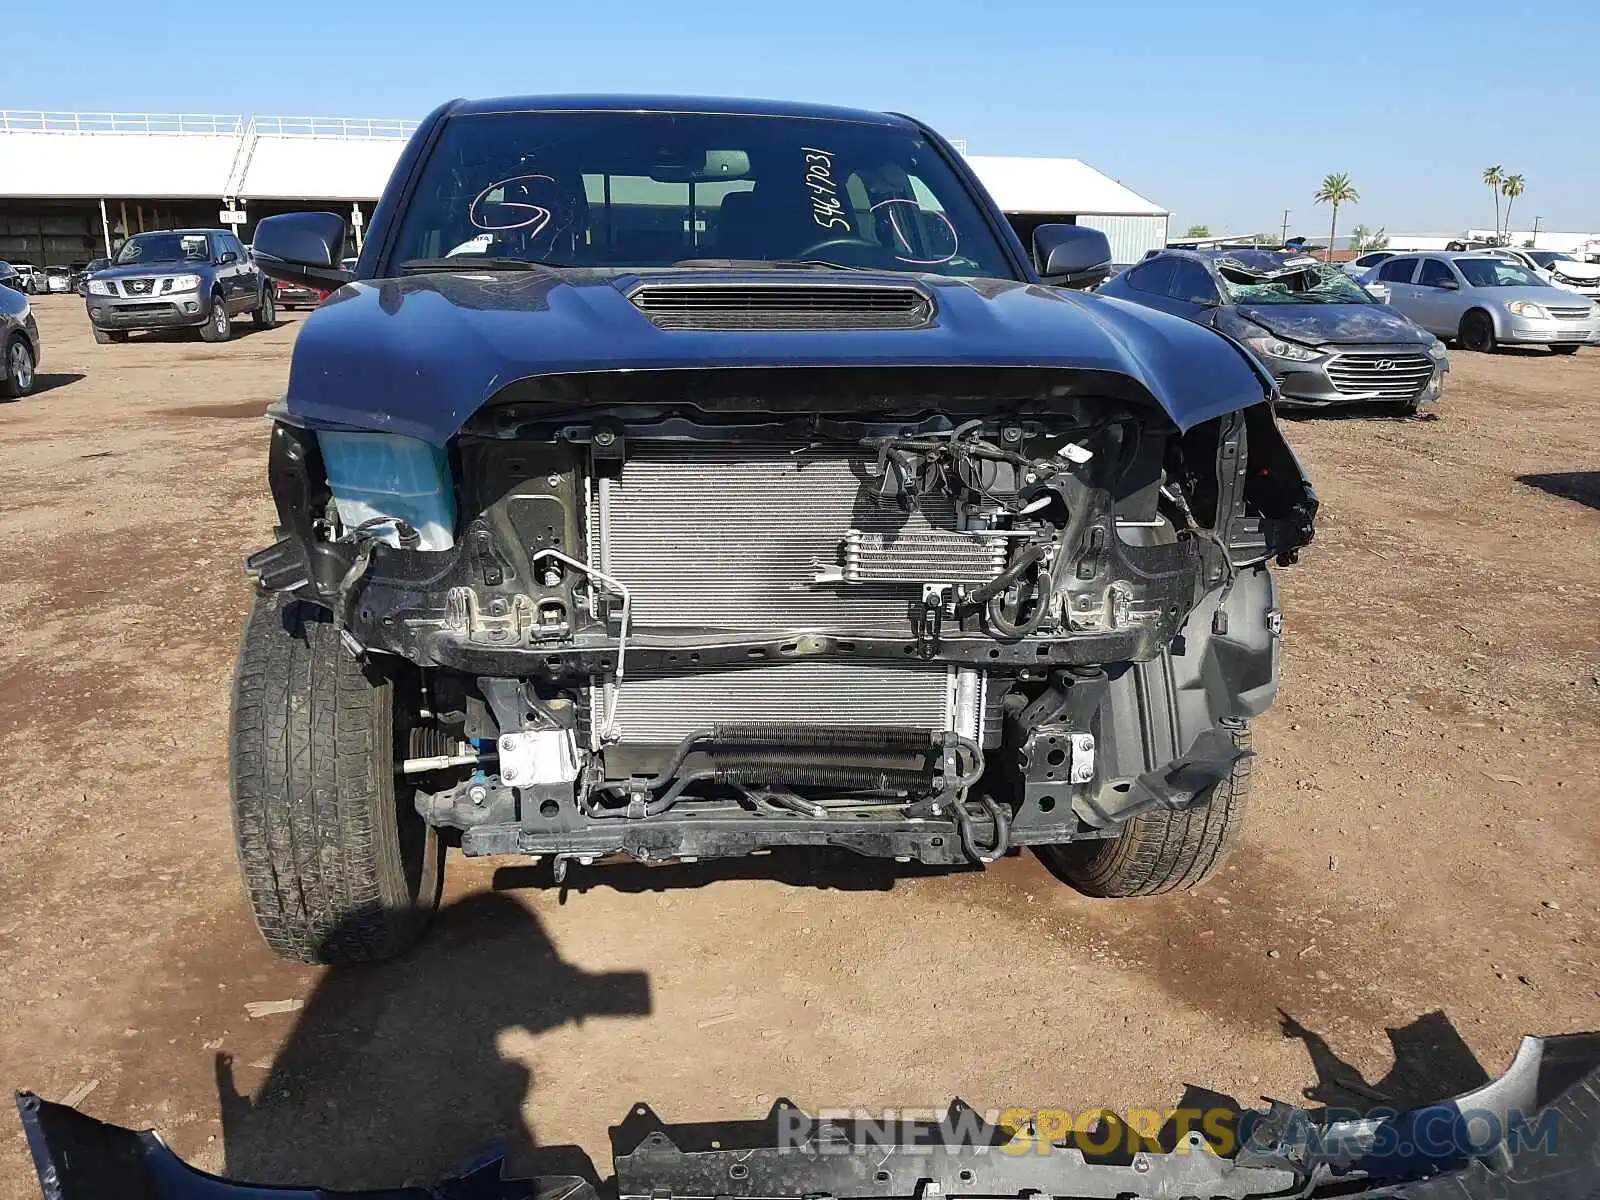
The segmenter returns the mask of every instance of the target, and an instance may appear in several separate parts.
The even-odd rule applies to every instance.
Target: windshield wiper
[[[681,268],[740,269],[823,269],[852,272],[878,273],[880,269],[836,263],[827,260],[805,259],[751,259],[729,258],[691,258],[673,262],[671,266]]]
[[[449,272],[475,272],[547,271],[555,269],[555,265],[532,260],[524,260],[508,258],[476,258],[452,257],[448,258],[421,258],[405,261],[400,266],[400,273],[407,274]]]

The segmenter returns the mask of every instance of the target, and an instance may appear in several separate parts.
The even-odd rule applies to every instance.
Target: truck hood
[[[99,268],[89,273],[94,278],[118,278],[132,276],[171,275],[200,273],[212,265],[207,262],[188,262],[176,261],[153,261],[121,265],[116,265]]]
[[[1240,316],[1280,337],[1308,345],[1337,344],[1430,344],[1434,338],[1392,307],[1376,304],[1335,304],[1242,306],[1237,310]]]
[[[431,274],[347,284],[304,322],[295,350],[282,416],[299,424],[401,432],[443,446],[482,405],[511,383],[539,376],[673,369],[786,367],[1032,367],[1108,373],[1160,403],[1180,430],[1262,400],[1269,388],[1243,353],[1215,334],[1175,317],[1108,299],[1010,280],[961,280],[901,274],[795,272],[695,270],[630,274],[569,270],[521,274]],[[631,287],[685,281],[708,284],[917,286],[933,299],[933,316],[915,329],[691,330],[658,328],[627,297]]]

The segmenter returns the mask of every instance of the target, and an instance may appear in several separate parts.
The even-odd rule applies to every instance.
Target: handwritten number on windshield
[[[849,232],[851,228],[838,195],[838,188],[833,176],[833,151],[801,146],[806,162],[805,185],[810,194],[814,222],[823,229],[839,229]]]

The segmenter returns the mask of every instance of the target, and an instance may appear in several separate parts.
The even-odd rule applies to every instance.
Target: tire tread
[[[409,885],[401,858],[392,786],[382,775],[392,768],[392,683],[365,670],[342,646],[322,611],[299,602],[258,596],[246,626],[237,666],[231,737],[231,776],[237,857],[256,923],[268,945],[282,956],[308,962],[341,963],[382,959],[402,951],[414,938],[437,896],[436,880],[423,879],[418,895]]]
[[[1237,761],[1229,778],[1216,786],[1208,800],[1184,810],[1149,812],[1129,820],[1118,838],[1041,848],[1047,860],[1077,889],[1096,898],[1149,896],[1195,888],[1218,871],[1241,828],[1253,771],[1253,758],[1249,754]],[[1235,745],[1248,752],[1253,742],[1247,726],[1232,731]]]

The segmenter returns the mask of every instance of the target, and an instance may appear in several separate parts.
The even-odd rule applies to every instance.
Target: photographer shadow
[[[591,1017],[643,1017],[652,1012],[648,978],[641,972],[588,973],[563,962],[535,915],[506,895],[487,893],[468,896],[440,911],[430,935],[406,957],[390,963],[330,969],[322,978],[254,1096],[238,1092],[231,1056],[218,1054],[216,1066],[227,1177],[240,1181],[342,1188],[392,1187],[403,1181],[431,1182],[454,1174],[496,1144],[517,1175],[575,1175],[595,1181],[590,1160],[576,1147],[541,1147],[521,1115],[534,1080],[524,1066],[501,1056],[496,1041],[507,1030],[536,1034]]]
[[[1344,1115],[1382,1111],[1402,1111],[1434,1104],[1485,1085],[1491,1078],[1443,1011],[1428,1012],[1406,1026],[1387,1028],[1395,1062],[1382,1078],[1369,1082],[1357,1066],[1338,1057],[1325,1037],[1279,1009],[1282,1037],[1303,1042],[1318,1080],[1301,1092],[1301,1100]],[[1180,1137],[1205,1116],[1204,1133],[1212,1142],[1230,1146],[1239,1145],[1246,1108],[1235,1097],[1190,1084],[1176,1108],[1191,1115],[1188,1125],[1171,1121],[1157,1136],[1162,1150],[1172,1151]]]
[[[1339,1057],[1322,1035],[1308,1029],[1280,1008],[1282,1036],[1302,1041],[1319,1078],[1302,1093],[1305,1099],[1333,1109],[1364,1111],[1382,1108],[1403,1110],[1428,1105],[1483,1086],[1491,1078],[1444,1011],[1427,1012],[1406,1026],[1386,1030],[1394,1055],[1393,1065],[1382,1078],[1368,1082],[1358,1068]]]

